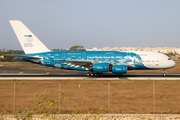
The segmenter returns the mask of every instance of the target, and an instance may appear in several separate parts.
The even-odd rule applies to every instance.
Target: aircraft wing
[[[88,68],[92,66],[94,64],[92,63],[96,63],[94,61],[86,60],[74,60],[60,59],[56,59],[54,60],[61,61],[69,62],[69,65],[72,65],[82,67]]]
[[[60,59],[54,59],[60,61],[70,62],[69,65],[72,65],[82,67],[88,68],[93,66],[93,64],[97,63],[101,63],[103,62],[102,61],[98,61],[84,60],[74,60]],[[127,66],[128,69],[131,69],[136,66],[133,65],[122,63],[122,65],[128,65]],[[104,60],[103,64],[104,63],[108,63],[111,65],[109,66],[117,65],[121,65],[121,64],[114,63],[110,62],[105,62]]]

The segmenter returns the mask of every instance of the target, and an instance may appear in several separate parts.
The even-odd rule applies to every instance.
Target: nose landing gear
[[[162,69],[164,70],[162,75],[165,77],[166,75],[166,73],[165,73],[167,69]]]

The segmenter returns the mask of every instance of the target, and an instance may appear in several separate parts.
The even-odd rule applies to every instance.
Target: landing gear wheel
[[[166,75],[164,72],[163,74],[164,78]]]
[[[87,73],[87,76],[90,76],[90,73]]]
[[[93,76],[96,76],[96,73],[94,73]]]
[[[167,69],[164,69],[164,71],[162,75],[165,77],[166,75],[166,73],[165,73]]]
[[[100,73],[99,76],[103,76],[103,73]]]
[[[91,76],[93,75],[89,72],[88,71],[87,76]]]
[[[99,75],[99,73],[94,73],[94,76],[98,77]]]
[[[93,73],[89,72],[85,75],[89,76],[93,76],[98,77],[99,76],[103,76],[103,73],[97,73],[99,72]]]
[[[98,77],[103,76],[103,73],[95,73],[95,76]]]

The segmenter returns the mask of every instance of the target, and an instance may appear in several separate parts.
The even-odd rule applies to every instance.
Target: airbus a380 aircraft
[[[25,53],[26,54],[12,55],[18,59],[30,62],[44,65],[63,69],[77,70],[86,71],[90,71],[86,74],[89,76],[102,76],[104,72],[111,72],[117,74],[124,74],[128,71],[126,70],[145,69],[162,69],[164,70],[163,74],[165,77],[165,70],[166,70],[175,66],[176,65],[174,61],[172,60],[167,56],[161,53],[152,52],[146,51],[52,51],[47,48],[25,25],[20,21],[14,20],[10,20],[10,23]]]

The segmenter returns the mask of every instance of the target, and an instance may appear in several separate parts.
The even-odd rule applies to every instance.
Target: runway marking
[[[22,68],[20,69],[31,70],[51,70],[53,69],[45,68]]]
[[[22,74],[24,72],[21,72],[17,74]]]
[[[49,74],[49,72],[45,73],[48,74]]]

